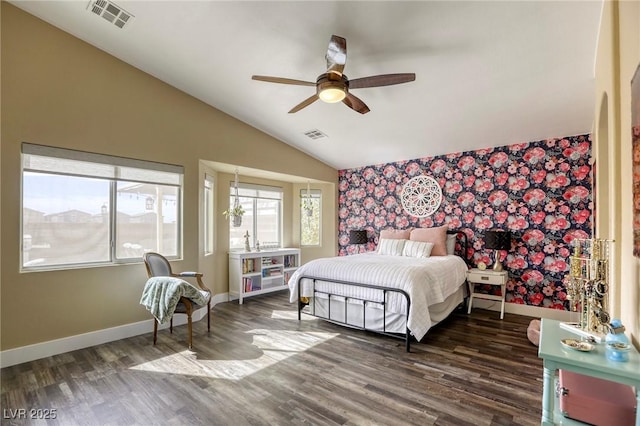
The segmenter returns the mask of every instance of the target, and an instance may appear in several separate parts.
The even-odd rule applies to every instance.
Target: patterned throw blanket
[[[192,300],[196,305],[206,305],[210,298],[210,293],[199,289],[188,282],[179,278],[171,277],[152,277],[147,280],[141,297],[140,304],[146,307],[158,321],[162,325],[170,320],[181,297],[185,297]]]

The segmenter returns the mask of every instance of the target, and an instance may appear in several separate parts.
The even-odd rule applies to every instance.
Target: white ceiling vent
[[[319,130],[315,129],[304,132],[304,134],[311,139],[315,140],[325,138],[329,137],[328,136]]]
[[[88,10],[110,22],[119,28],[123,28],[133,20],[134,16],[112,2],[105,0],[91,0],[89,3]]]

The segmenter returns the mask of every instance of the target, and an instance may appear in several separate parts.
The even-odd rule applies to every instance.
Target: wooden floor
[[[207,335],[205,320],[194,324],[194,352],[186,349],[186,326],[177,327],[171,336],[167,330],[160,331],[157,345],[153,347],[151,328],[147,334],[1,369],[1,390],[2,424],[119,425],[276,425],[298,424],[321,425],[539,425],[541,415],[542,367],[536,348],[525,337],[530,318],[509,314],[501,321],[497,312],[474,309],[470,316],[460,310],[429,332],[422,343],[413,343],[411,353],[405,353],[404,341],[337,326],[308,316],[299,322],[285,292],[247,299],[242,306],[234,302],[215,305],[212,314],[212,331]],[[54,409],[57,419],[45,422],[41,420],[9,419],[17,409],[25,409],[28,417],[31,409]]]

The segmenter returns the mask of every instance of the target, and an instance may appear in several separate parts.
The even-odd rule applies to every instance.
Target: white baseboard
[[[115,327],[49,341],[6,350],[0,352],[0,368],[7,367],[47,357],[130,337],[148,333],[152,335],[153,327],[153,319],[147,320]],[[228,293],[214,295],[211,301],[212,307],[219,303],[228,301]],[[206,309],[199,309],[192,314],[192,320],[196,322],[206,317]],[[185,325],[187,320],[185,315],[177,315],[174,320],[174,326]],[[159,330],[168,328],[169,324],[159,325]]]
[[[540,307],[513,303],[505,303],[505,313],[509,313],[536,318],[546,318],[561,321],[576,321],[575,316],[579,314],[560,310]],[[473,298],[472,313],[475,308],[485,309],[499,312],[502,304],[498,301],[495,301]]]

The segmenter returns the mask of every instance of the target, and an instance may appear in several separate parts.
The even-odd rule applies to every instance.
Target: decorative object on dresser
[[[611,245],[614,241],[601,239],[574,239],[574,250],[570,260],[570,271],[567,283],[567,297],[570,301],[570,310],[579,313],[580,317],[578,323],[561,323],[562,327],[580,334],[592,337],[598,341],[602,340],[609,329],[610,315],[606,310],[608,306],[609,273]]]
[[[187,315],[188,331],[188,348],[192,349],[192,313],[206,304],[207,314],[207,328],[210,332],[210,314],[211,310],[210,301],[211,292],[202,281],[203,274],[195,272],[189,272],[173,273],[170,263],[164,256],[153,252],[148,252],[143,255],[143,259],[149,279],[146,284],[140,303],[150,310],[154,316],[153,344],[155,345],[157,340],[157,322],[164,323],[168,317],[170,324],[170,334],[173,329],[173,314],[177,313]],[[198,288],[183,280],[183,278],[195,278]]]
[[[500,251],[507,251],[511,249],[511,233],[508,231],[498,231],[495,230],[491,231],[487,231],[485,234],[485,248],[495,250],[495,257],[493,269],[494,271],[499,272],[503,271],[503,266],[500,259]]]
[[[631,343],[629,339],[625,334],[625,327],[619,319],[613,319],[610,324],[609,328],[609,332],[605,337],[607,359],[618,362],[625,362],[629,360],[629,354]]]
[[[229,300],[238,299],[239,304],[243,304],[243,299],[248,297],[287,289],[287,284],[291,276],[300,265],[300,250],[295,248],[285,248],[274,250],[263,250],[259,252],[229,252]]]
[[[349,233],[349,244],[356,245],[358,245],[358,252],[362,251],[361,250],[361,245],[367,244],[368,242],[367,230],[350,230]]]
[[[445,228],[404,230],[400,232],[382,231],[378,250],[366,253],[313,260],[301,266],[289,280],[290,303],[298,303],[298,320],[304,313],[338,324],[404,339],[409,352],[411,335],[420,341],[431,327],[444,319],[463,302],[467,268],[467,235],[461,231],[448,231],[459,240],[447,245],[447,233]],[[412,246],[410,250],[404,249],[407,244]],[[435,247],[442,248],[441,254]],[[425,241],[428,236],[433,241]]]
[[[469,287],[468,313],[470,315],[474,298],[499,301],[501,302],[500,320],[504,318],[506,284],[508,279],[508,271],[485,270],[474,268],[467,271],[467,280]],[[501,296],[480,292],[476,292],[476,285],[499,285],[501,290]]]

